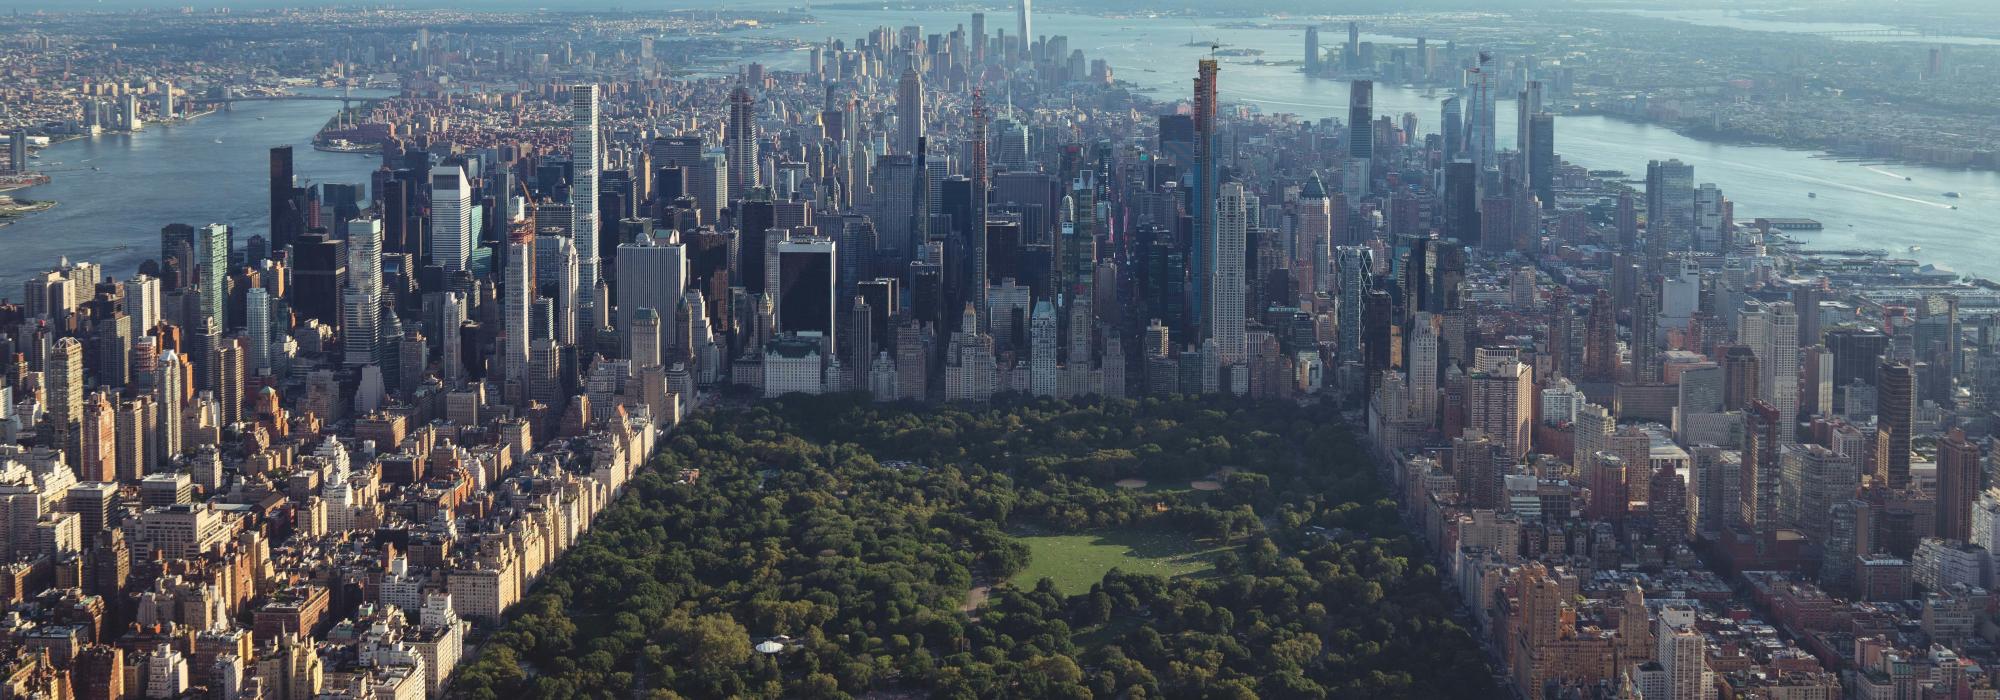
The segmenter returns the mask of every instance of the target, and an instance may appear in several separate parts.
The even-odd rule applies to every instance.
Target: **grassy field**
[[[1032,550],[1029,566],[1010,580],[1015,587],[1033,587],[1042,578],[1051,578],[1060,592],[1071,594],[1086,592],[1114,567],[1129,572],[1155,574],[1170,577],[1200,575],[1212,568],[1214,556],[1229,548],[1212,541],[1196,540],[1170,533],[1108,531],[1081,535],[1031,535],[1020,537]]]

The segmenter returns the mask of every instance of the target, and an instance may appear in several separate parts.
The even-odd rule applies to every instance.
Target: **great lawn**
[[[1128,572],[1155,574],[1167,577],[1198,576],[1212,569],[1214,557],[1230,547],[1212,540],[1198,540],[1178,533],[1105,531],[1096,533],[1052,535],[1031,534],[1019,537],[1031,548],[1029,566],[1009,580],[1013,586],[1032,589],[1042,577],[1051,579],[1059,591],[1067,595],[1085,593],[1114,568]]]

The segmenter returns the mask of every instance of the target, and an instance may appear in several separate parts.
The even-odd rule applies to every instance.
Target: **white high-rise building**
[[[571,208],[571,236],[575,243],[578,262],[577,292],[580,296],[578,306],[594,309],[599,306],[596,296],[599,267],[598,173],[600,168],[598,86],[594,84],[579,84],[571,86],[571,138],[572,180],[569,192]],[[584,312],[582,320],[593,318],[591,312]]]
[[[1220,188],[1216,205],[1213,249],[1215,253],[1211,262],[1211,306],[1207,315],[1210,323],[1209,336],[1215,340],[1221,365],[1239,364],[1244,360],[1246,295],[1245,258],[1247,243],[1247,221],[1245,207],[1245,193],[1241,183],[1226,183]]]
[[[1596,473],[1596,458],[1599,453],[1611,449],[1611,437],[1617,429],[1616,421],[1607,408],[1593,403],[1585,403],[1577,409],[1573,433],[1573,464],[1587,485]]]
[[[431,242],[432,261],[448,273],[466,270],[476,238],[472,223],[471,186],[462,167],[455,165],[432,173]]]
[[[512,242],[507,247],[501,294],[504,298],[502,312],[504,316],[500,351],[504,375],[509,380],[524,381],[529,357],[529,312],[534,298],[533,279],[528,243]]]
[[[1670,625],[1663,614],[1660,632],[1656,635],[1658,660],[1666,676],[1666,692],[1661,696],[1662,700],[1711,700],[1715,695],[1712,672],[1705,666],[1706,642],[1702,634],[1687,625]]]
[[[1778,409],[1780,417],[1779,436],[1781,445],[1793,443],[1799,403],[1799,356],[1797,344],[1798,319],[1793,304],[1786,302],[1767,303],[1752,301],[1747,303],[1738,316],[1738,341],[1752,349],[1757,358],[1759,370],[1759,397]]]
[[[178,456],[182,449],[182,395],[184,388],[180,354],[174,350],[168,350],[159,357],[155,386],[159,418],[155,426],[156,434],[147,442],[157,446],[159,462],[167,462]]]
[[[662,320],[674,318],[684,294],[688,272],[688,263],[684,248],[674,231],[660,231],[661,238],[643,234],[633,242],[619,246],[616,261],[619,282],[617,325],[621,335],[629,338],[631,326],[638,310],[644,308],[652,308]],[[659,341],[663,347],[677,347],[686,340],[677,336],[678,330],[672,323],[663,323],[663,334]]]
[[[1031,317],[1029,330],[1031,347],[1030,364],[1030,392],[1038,396],[1055,396],[1058,392],[1057,354],[1058,340],[1057,320],[1053,306],[1046,300],[1036,301]]]
[[[217,330],[224,326],[228,280],[231,231],[227,225],[211,224],[197,230],[195,246],[195,260],[197,287],[200,294],[200,315],[195,321],[195,332],[203,328],[204,319],[213,321]]]
[[[162,316],[162,289],[160,279],[149,275],[141,274],[126,280],[126,310],[133,320],[134,337],[143,336],[149,330],[160,323]]]
[[[347,279],[349,287],[380,295],[383,288],[382,265],[384,238],[384,229],[380,219],[354,219],[348,222],[347,260]]]
[[[382,262],[383,229],[380,220],[358,219],[348,222],[348,273],[341,306],[343,356],[346,365],[355,367],[381,363],[383,346],[381,330],[382,304]],[[253,354],[258,341],[252,338]]]
[[[535,271],[537,286],[545,288],[553,282],[555,295],[552,300],[555,314],[553,333],[560,344],[571,345],[578,343],[579,304],[584,300],[579,294],[579,258],[573,242],[567,237],[554,236],[536,238]],[[529,340],[535,339],[532,324]],[[531,294],[530,309],[534,300]]]
[[[2000,550],[2000,488],[1988,488],[1980,493],[1975,501],[1971,516],[1971,530],[1969,544],[1977,545],[1985,549],[1989,554]],[[1989,573],[1985,588],[1990,588],[2000,581],[2000,574]],[[1993,567],[1988,567],[1990,572]]]
[[[1550,380],[1542,392],[1540,417],[1543,422],[1557,425],[1573,423],[1581,406],[1587,402],[1585,395],[1566,377],[1557,376]]]

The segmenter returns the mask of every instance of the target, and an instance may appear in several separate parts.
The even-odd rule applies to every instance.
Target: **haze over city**
[[[2000,700],[2000,465],[1992,458],[2000,383],[2000,24],[1985,1],[1272,0],[1224,5],[1177,0],[313,3],[0,0],[0,633],[0,697],[67,699],[782,698],[1520,698],[1524,700]]]

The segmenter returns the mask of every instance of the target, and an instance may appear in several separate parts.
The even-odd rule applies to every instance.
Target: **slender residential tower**
[[[1217,84],[1218,64],[1213,57],[1199,60],[1198,74],[1194,81],[1194,103],[1193,116],[1195,137],[1193,173],[1194,189],[1190,212],[1195,223],[1195,258],[1189,266],[1195,271],[1192,303],[1188,306],[1195,312],[1195,326],[1206,335],[1209,325],[1204,321],[1212,305],[1211,297],[1210,262],[1214,257],[1215,200],[1217,195],[1213,150],[1214,146],[1218,88]]]
[[[1245,350],[1245,314],[1247,227],[1246,194],[1241,183],[1232,182],[1222,186],[1216,204],[1214,239],[1214,255],[1209,273],[1212,282],[1209,336],[1215,340],[1222,366],[1243,362]]]
[[[582,307],[594,310],[581,317],[593,318],[599,301],[595,297],[599,271],[598,260],[599,218],[597,201],[599,161],[598,106],[598,86],[594,84],[578,84],[571,87],[572,129],[571,141],[573,178],[570,189],[571,231],[579,261],[578,288]]]
[[[972,176],[972,208],[973,218],[969,230],[972,239],[973,279],[967,281],[973,285],[977,309],[983,317],[987,316],[988,262],[987,255],[988,237],[987,230],[988,182],[990,175],[987,145],[987,113],[982,89],[974,89],[972,110],[973,129]]]

